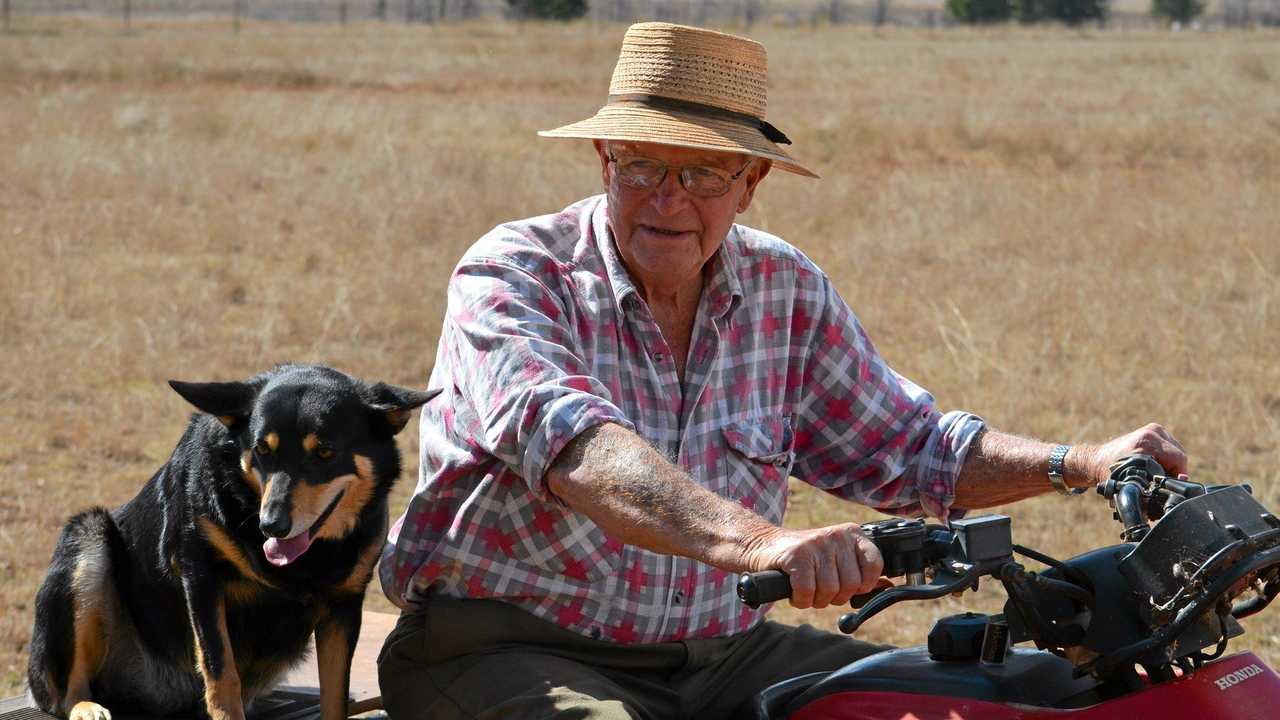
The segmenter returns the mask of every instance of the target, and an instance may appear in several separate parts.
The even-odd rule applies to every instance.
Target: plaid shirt
[[[735,224],[713,259],[697,313],[683,384],[659,327],[621,262],[607,222],[606,198],[596,195],[558,213],[500,226],[466,252],[449,283],[447,311],[430,385],[445,391],[421,412],[421,478],[405,513],[393,526],[380,566],[381,583],[392,602],[407,609],[428,595],[503,599],[572,631],[625,644],[728,635],[748,629],[763,617],[736,600],[734,575],[702,563],[623,544],[549,494],[544,477],[560,450],[582,430],[609,421],[632,429],[705,487],[781,524],[789,474],[832,493],[894,514],[948,517],[959,467],[982,420],[965,412],[939,413],[929,393],[889,369],[826,275],[798,250],[773,236]]]

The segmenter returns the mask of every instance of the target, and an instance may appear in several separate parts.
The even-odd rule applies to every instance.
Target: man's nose
[[[682,210],[690,204],[691,196],[681,183],[679,170],[671,168],[664,179],[653,191],[653,204],[660,213],[670,215]]]

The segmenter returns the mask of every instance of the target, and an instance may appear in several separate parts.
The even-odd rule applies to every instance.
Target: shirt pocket
[[[794,458],[792,429],[789,415],[751,418],[726,424],[722,429],[722,435],[727,448],[727,489],[731,498],[772,522],[781,523],[786,506],[787,480]]]
[[[592,584],[614,573],[620,561],[624,544],[609,537],[589,518],[566,507],[536,499],[521,485],[516,491],[504,495],[498,521],[500,536],[507,539],[503,547],[489,547],[500,554],[540,570],[541,574],[565,581]]]

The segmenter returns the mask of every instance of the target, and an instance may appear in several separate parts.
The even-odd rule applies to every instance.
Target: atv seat
[[[354,716],[382,709],[381,695],[378,685],[376,660],[384,640],[396,623],[396,615],[366,611],[363,615],[360,636],[353,656],[349,693],[348,715]],[[292,670],[272,693],[258,699],[248,720],[313,720],[319,717],[318,670],[313,651],[305,663]],[[58,720],[31,705],[26,696],[0,700],[0,720]],[[152,720],[137,716],[129,716],[113,712],[113,720]]]

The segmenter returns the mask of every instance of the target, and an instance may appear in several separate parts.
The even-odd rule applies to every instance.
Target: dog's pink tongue
[[[311,543],[310,532],[305,532],[288,539],[269,538],[263,545],[264,554],[269,563],[278,566],[285,566],[293,562],[307,550]]]

